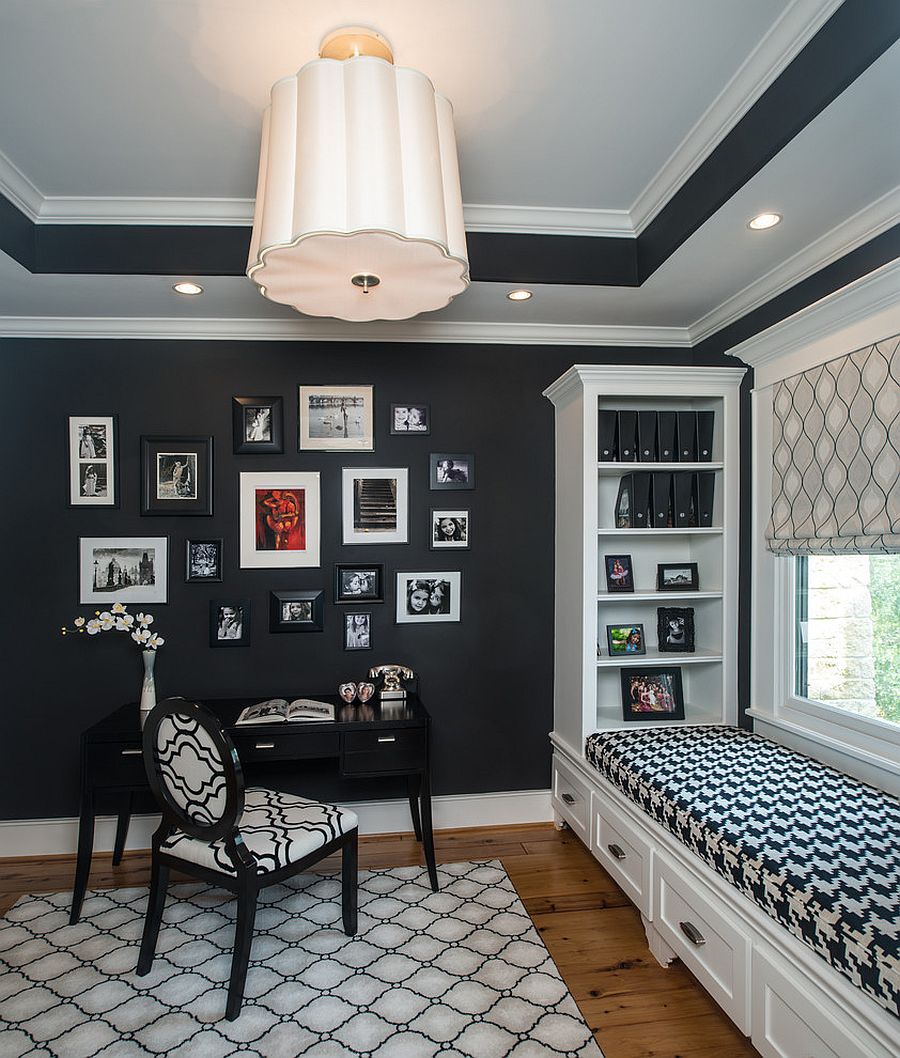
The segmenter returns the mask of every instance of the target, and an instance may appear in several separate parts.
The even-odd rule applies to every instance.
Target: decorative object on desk
[[[629,656],[644,655],[646,651],[643,624],[634,625],[607,625],[606,629],[608,649],[610,657],[619,656]]]
[[[342,468],[342,520],[344,544],[380,544],[408,542],[408,468]]]
[[[251,627],[251,608],[249,599],[210,600],[209,605],[209,646],[214,647],[246,647],[250,645]]]
[[[662,592],[695,591],[699,590],[698,563],[662,563],[657,565],[657,590]]]
[[[222,582],[223,542],[221,537],[211,539],[187,539],[186,544],[186,560],[185,583]]]
[[[338,690],[338,694],[345,703],[351,704],[355,701],[357,694],[357,684],[354,682],[344,682],[339,685]]]
[[[157,703],[154,671],[155,667],[156,649],[143,649],[142,653],[143,667],[143,677],[139,709],[141,730],[144,726],[147,718]]]
[[[403,435],[414,434],[425,435],[430,434],[430,409],[428,404],[391,404],[391,423],[390,434],[395,435]]]
[[[334,565],[334,602],[339,603],[364,601],[369,602],[383,602],[383,585],[384,565],[380,563],[339,563]]]
[[[660,652],[686,652],[691,653],[695,652],[695,640],[694,609],[690,607],[686,608],[675,608],[661,607],[657,609],[658,625],[658,643]]]
[[[311,591],[270,591],[270,618],[269,631],[275,633],[293,633],[322,631],[324,627],[324,590],[313,590]]]
[[[368,675],[370,680],[381,680],[382,684],[379,696],[382,701],[405,700],[407,693],[401,682],[411,680],[415,678],[414,672],[406,666],[398,664],[382,664],[370,668]]]
[[[270,396],[266,397],[233,397],[232,402],[233,454],[259,454],[270,453],[279,454],[283,452],[283,400],[281,396]]]
[[[257,473],[241,472],[240,477],[240,568],[277,568],[318,567],[320,563],[320,476],[318,472],[273,472]]]
[[[630,555],[606,555],[604,559],[606,577],[607,591],[611,593],[618,592],[634,592],[634,584],[632,566],[632,560]]]
[[[374,451],[373,412],[373,385],[347,386],[301,385],[299,389],[298,444],[299,450],[310,450],[340,452],[347,451]]]
[[[677,667],[656,667],[640,668],[630,667],[621,669],[623,716],[624,721],[650,721],[683,720],[685,717],[681,669]]]
[[[79,555],[80,603],[107,603],[112,596],[124,603],[146,604],[167,602],[168,537],[82,537],[79,541]]]
[[[142,476],[142,515],[212,515],[213,501],[213,438],[209,436],[141,436]]]
[[[236,721],[237,726],[255,725],[273,723],[298,722],[335,721],[334,705],[307,698],[296,699],[290,702],[282,698],[274,698],[243,708]]]
[[[466,509],[431,509],[431,533],[430,546],[431,550],[456,549],[469,549],[469,539],[470,512]]]
[[[370,682],[360,682],[357,686],[357,697],[362,704],[366,703],[371,699],[375,692],[375,685]]]
[[[420,623],[459,622],[461,609],[461,571],[448,572],[398,572],[396,591],[396,623]]]
[[[475,488],[474,455],[470,454],[448,453],[430,453],[430,490],[470,490]]]
[[[344,650],[351,651],[372,649],[371,628],[371,614],[364,612],[344,613],[344,627],[343,632]]]
[[[115,416],[69,416],[68,422],[69,464],[69,507],[118,507],[117,440],[117,420]]]

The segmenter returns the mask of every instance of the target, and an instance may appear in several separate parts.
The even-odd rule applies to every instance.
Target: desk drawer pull
[[[256,742],[253,747],[258,750],[266,750],[275,748],[275,742]]]
[[[576,803],[576,799],[572,794],[568,793],[561,793],[561,800],[568,805],[572,805]]]
[[[707,942],[697,927],[690,922],[681,921],[678,926],[690,942],[696,946],[702,946]]]
[[[614,843],[611,843],[607,846],[609,851],[616,860],[623,860],[626,858],[626,854],[621,848],[621,847]]]
[[[142,754],[142,749],[124,749],[120,751],[122,756],[138,756]]]
[[[397,740],[395,736],[384,736],[377,739],[378,743],[393,743]]]

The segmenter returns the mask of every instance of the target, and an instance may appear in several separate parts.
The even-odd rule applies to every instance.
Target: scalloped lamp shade
[[[469,276],[452,107],[424,74],[368,55],[341,61],[319,58],[273,86],[270,107],[265,111],[255,213],[247,273],[266,297],[312,316],[330,316],[349,321],[403,319],[443,307],[468,286]]]

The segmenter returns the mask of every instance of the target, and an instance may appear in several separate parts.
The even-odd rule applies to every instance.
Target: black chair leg
[[[149,973],[154,957],[158,934],[165,902],[169,875],[169,867],[159,863],[157,856],[153,855],[152,861],[150,891],[136,974],[143,976]]]
[[[253,934],[256,909],[257,889],[251,885],[240,885],[237,896],[237,917],[233,957],[226,1009],[226,1020],[233,1021],[238,1017],[242,1003]]]
[[[349,936],[355,935],[357,930],[358,876],[358,830],[355,829],[343,848],[342,857],[342,915],[344,931]]]
[[[112,862],[113,867],[121,863],[127,837],[132,807],[133,793],[129,792],[123,795],[120,803],[117,824]]]

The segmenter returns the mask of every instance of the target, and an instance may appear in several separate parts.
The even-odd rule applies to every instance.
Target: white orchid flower
[[[137,619],[140,625],[145,628],[152,624],[154,619],[152,614],[139,613],[137,616]]]
[[[119,602],[114,602],[110,611],[114,614],[122,614],[126,612],[126,606]]]
[[[80,628],[85,625],[85,617],[76,617],[73,623],[76,628]]]
[[[109,611],[102,611],[99,616],[99,620],[102,631],[108,631],[114,627],[115,620]]]
[[[87,633],[90,635],[95,635],[101,633],[101,626],[100,621],[95,618],[87,622]]]
[[[166,642],[164,638],[159,636],[157,633],[153,633],[147,642],[147,646],[154,649],[157,649]]]
[[[134,641],[141,645],[145,644],[150,639],[150,632],[145,628],[140,628],[130,634]]]
[[[130,630],[134,622],[133,616],[129,614],[125,614],[124,616],[117,616],[115,620],[115,627],[117,631],[126,631]]]

